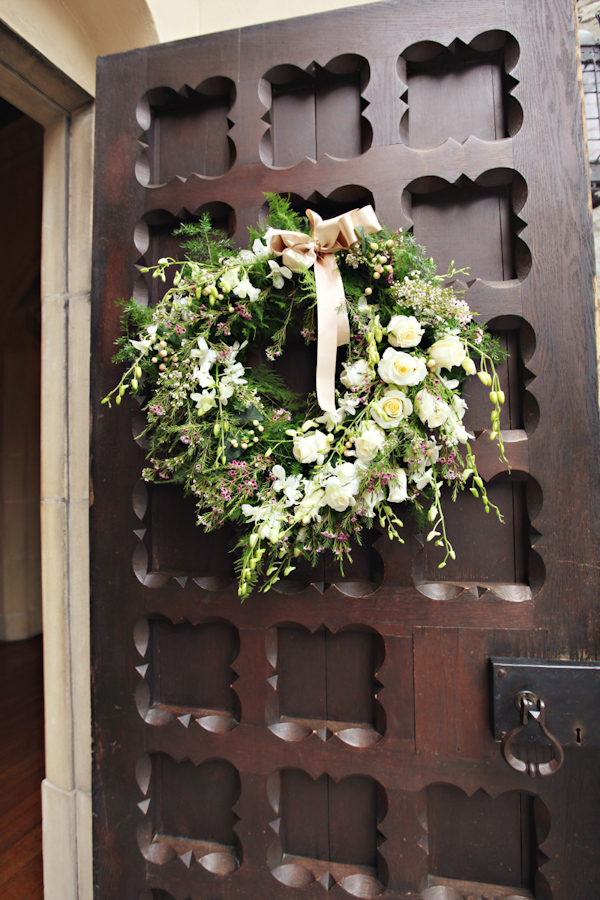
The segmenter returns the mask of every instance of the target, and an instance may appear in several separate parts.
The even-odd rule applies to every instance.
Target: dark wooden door
[[[567,749],[565,765],[552,778],[527,778],[505,764],[490,729],[489,656],[591,659],[598,657],[598,429],[591,234],[571,0],[392,1],[139,50],[99,61],[94,266],[92,588],[95,757],[96,900],[282,900],[322,896],[371,898],[593,900],[600,874],[597,827],[600,804],[598,755],[585,744]],[[263,191],[287,192],[326,215],[372,202],[382,222],[410,228],[444,267],[451,259],[471,266],[467,297],[512,354],[502,374],[508,399],[502,424],[513,472],[503,469],[487,436],[485,394],[478,381],[470,391],[468,420],[491,497],[505,513],[506,526],[484,515],[469,495],[448,512],[458,559],[443,571],[414,531],[402,547],[375,533],[343,580],[328,562],[239,605],[230,555],[230,531],[207,536],[194,525],[193,506],[170,487],[149,487],[139,480],[145,451],[135,443],[140,413],[133,401],[109,411],[98,402],[116,380],[111,360],[120,317],[114,299],[133,295],[151,303],[160,284],[138,271],[174,249],[173,227],[208,208],[241,246],[264,209]],[[288,369],[306,369],[300,349]]]

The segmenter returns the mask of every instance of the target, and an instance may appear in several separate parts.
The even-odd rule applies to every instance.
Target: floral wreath
[[[308,210],[309,223],[294,213],[287,199],[269,194],[270,217],[266,227],[250,232],[251,249],[235,251],[212,226],[208,214],[179,228],[188,256],[182,263],[166,257],[144,272],[172,285],[153,309],[127,302],[115,361],[129,363],[122,379],[103,401],[120,403],[125,392],[151,394],[145,405],[150,450],[143,478],[150,482],[176,482],[197,499],[198,524],[211,531],[230,521],[237,527],[236,567],[242,601],[257,584],[263,592],[292,573],[299,557],[315,565],[324,550],[332,551],[342,569],[365,530],[378,522],[392,540],[402,541],[398,503],[413,510],[429,540],[446,550],[440,568],[456,556],[446,532],[441,493],[443,485],[450,485],[452,500],[465,487],[502,518],[486,494],[462,420],[467,406],[461,395],[465,378],[475,374],[491,389],[491,434],[504,458],[498,415],[504,399],[494,365],[506,357],[496,340],[477,323],[461,293],[446,284],[463,270],[452,269],[442,277],[410,233],[382,228],[370,206],[326,221]],[[277,374],[277,361],[294,329],[308,344],[317,339],[317,395],[302,396],[291,390]],[[263,357],[263,365],[243,365],[250,346]],[[336,382],[336,345],[348,346]]]

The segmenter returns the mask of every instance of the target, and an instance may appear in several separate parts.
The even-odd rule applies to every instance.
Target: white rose
[[[440,398],[433,395],[425,389],[423,389],[417,393],[414,403],[414,407],[422,423],[427,424],[428,427],[433,428],[439,427],[447,420],[451,413],[450,407]]]
[[[363,473],[363,465],[358,461],[354,463],[347,462],[340,464],[333,470],[333,474],[338,477],[340,483],[348,487],[352,494],[356,495],[359,489],[360,479]]]
[[[309,464],[315,462],[321,464],[330,447],[327,437],[323,432],[317,431],[299,435],[294,438],[293,447],[293,454],[298,461],[304,464]]]
[[[438,374],[442,368],[450,369],[456,366],[460,366],[466,357],[466,351],[464,345],[456,335],[447,334],[439,340],[434,343],[428,350],[428,354],[436,363],[435,370]]]
[[[333,476],[325,482],[325,502],[332,508],[337,511],[343,512],[355,503],[354,495],[351,490],[349,484],[343,484],[337,476]]]
[[[378,367],[379,374],[383,381],[402,386],[413,386],[422,382],[428,373],[425,359],[388,347],[384,353]]]
[[[383,444],[385,440],[385,432],[376,425],[369,425],[363,429],[360,435],[356,440],[355,445],[355,451],[358,459],[362,462],[368,463],[374,459]]]
[[[360,359],[352,363],[343,363],[343,371],[340,376],[340,380],[344,386],[350,389],[363,387],[368,370],[368,364],[366,359]]]
[[[391,502],[402,502],[406,500],[408,496],[407,485],[407,472],[403,469],[399,468],[393,473],[393,477],[388,484],[388,500]]]
[[[389,342],[392,346],[396,347],[407,348],[419,345],[424,330],[415,316],[396,315],[391,318],[387,328],[389,336]]]
[[[409,398],[400,389],[387,389],[378,401],[379,406],[387,416],[387,420],[382,417],[376,410],[371,409],[371,417],[384,429],[396,427],[401,421],[412,413],[413,405]]]

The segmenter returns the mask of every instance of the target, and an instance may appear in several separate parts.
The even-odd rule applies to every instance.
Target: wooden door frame
[[[5,25],[0,22],[0,95],[44,127],[43,211],[42,216],[42,267],[41,513],[46,755],[46,776],[42,784],[44,875],[44,888],[46,897],[83,898],[92,897],[91,788],[88,590],[89,441],[89,332],[94,98]]]

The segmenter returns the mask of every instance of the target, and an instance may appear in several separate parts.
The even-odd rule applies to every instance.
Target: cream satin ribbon
[[[311,210],[306,210],[311,226],[311,235],[270,228],[265,235],[267,246],[277,256],[281,256],[283,264],[293,271],[314,266],[317,295],[317,320],[318,324],[316,385],[317,399],[322,410],[335,413],[335,372],[337,347],[349,342],[350,332],[343,283],[334,254],[340,250],[349,248],[359,241],[355,229],[361,226],[369,234],[381,231],[381,226],[373,209],[370,205],[324,221],[319,214]]]

